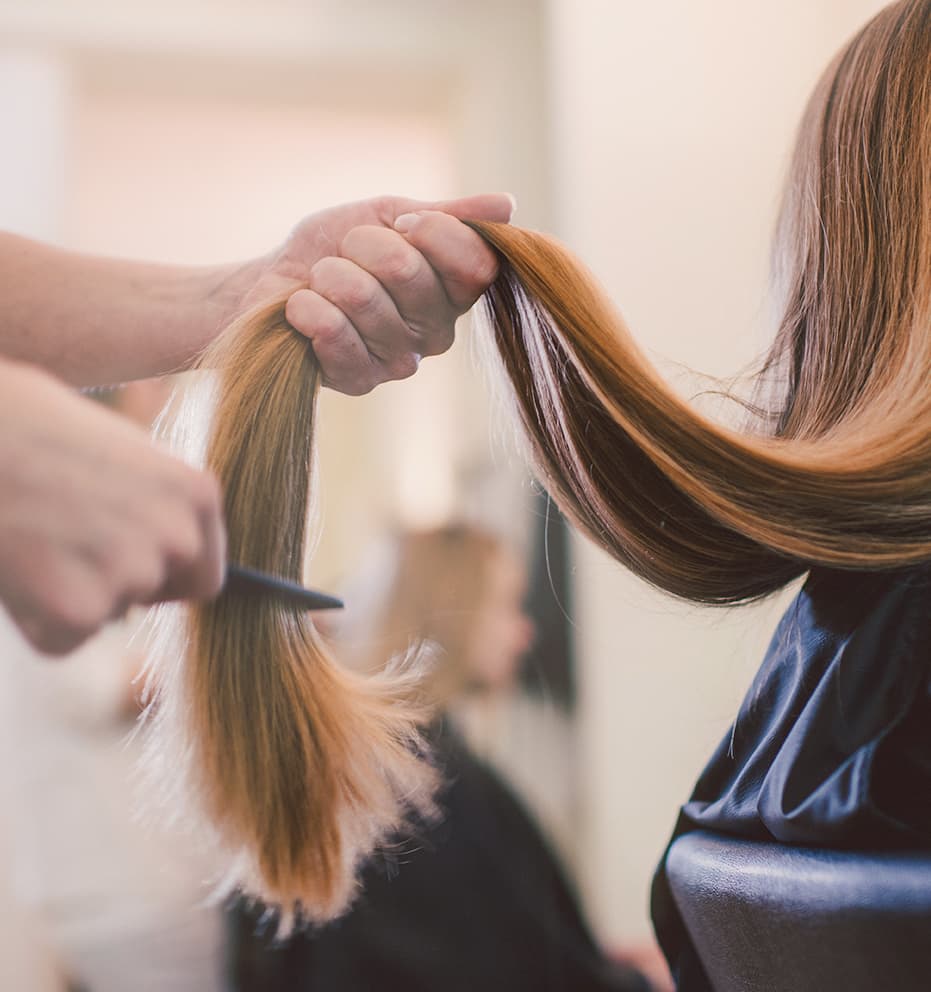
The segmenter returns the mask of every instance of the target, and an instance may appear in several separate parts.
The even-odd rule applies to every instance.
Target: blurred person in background
[[[210,992],[221,988],[219,911],[205,906],[205,884],[214,868],[185,844],[183,836],[138,820],[134,778],[141,744],[131,734],[140,707],[138,677],[142,662],[142,647],[131,642],[142,618],[134,613],[89,640],[62,665],[45,665],[7,624],[3,629],[2,672],[10,745],[3,753],[16,756],[5,771],[13,790],[6,810],[15,867],[14,887],[44,934],[48,949],[68,978],[70,988],[96,992]],[[109,407],[147,428],[168,397],[166,380],[146,380],[97,395]]]
[[[527,574],[521,561],[502,541],[472,526],[454,526],[404,534],[353,584],[353,612],[337,635],[337,649],[352,667],[372,672],[422,644],[428,657],[425,690],[438,715],[427,736],[444,783],[439,799],[441,816],[437,823],[419,824],[365,872],[357,902],[346,917],[322,928],[300,932],[279,942],[261,907],[237,906],[230,915],[230,982],[235,992],[296,992],[319,989],[334,992],[495,989],[634,992],[652,987],[636,970],[610,961],[596,945],[568,881],[539,829],[505,782],[471,752],[455,726],[455,709],[467,697],[491,698],[514,691],[521,661],[534,639],[534,627],[523,608]]]

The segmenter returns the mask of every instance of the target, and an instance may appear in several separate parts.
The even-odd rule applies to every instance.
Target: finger
[[[348,259],[329,257],[318,261],[310,273],[310,288],[341,310],[365,345],[370,357],[378,368],[377,381],[406,378],[416,371],[420,358],[418,350],[421,342],[402,318],[389,294],[374,276]]]
[[[222,510],[222,497],[218,481],[208,473],[198,473],[191,480],[189,511],[193,513],[195,524],[200,536],[195,556],[180,564],[177,556],[165,583],[152,598],[151,602],[179,599],[207,600],[213,598],[220,592],[225,578],[226,536]]]
[[[370,391],[379,381],[373,359],[357,331],[342,310],[318,293],[306,288],[293,293],[286,303],[286,318],[295,329],[310,338],[325,384],[349,395],[362,395]]]
[[[415,339],[411,349],[422,355],[440,355],[452,345],[457,312],[450,302],[439,276],[422,253],[416,249],[398,232],[375,226],[362,226],[349,231],[341,246],[341,255],[374,277],[391,299],[398,314]],[[354,323],[367,343],[370,336],[366,327],[353,318]]]
[[[205,545],[196,582],[199,591],[195,594],[208,599],[218,595],[226,579],[227,541],[225,522],[221,512],[210,512],[202,515]]]
[[[59,657],[70,653],[78,648],[94,632],[76,631],[63,628],[56,624],[40,618],[30,617],[17,624],[24,637],[39,653],[51,657]]]
[[[439,276],[448,298],[458,313],[462,313],[469,309],[488,287],[498,273],[498,263],[495,254],[486,242],[475,232],[448,214],[435,211],[425,211],[418,213],[403,215],[395,222],[396,229],[403,233],[410,244],[422,253]]]
[[[208,600],[214,598],[222,587],[225,576],[225,555],[226,535],[220,517],[213,515],[198,518],[197,552],[192,556],[176,549],[168,553],[167,574],[165,581],[147,596],[135,596],[132,601],[146,605],[176,600]]]
[[[482,220],[501,222],[510,222],[516,209],[516,199],[511,193],[489,193],[436,201],[425,201],[399,197],[385,197],[379,213],[384,223],[390,227],[398,216],[406,213],[430,210],[443,212],[460,219]]]
[[[510,222],[516,210],[516,199],[511,193],[498,193],[494,194],[483,194],[438,202],[427,208],[443,212],[460,219],[481,220],[501,222]]]
[[[54,568],[46,575],[47,584],[22,613],[14,611],[13,615],[25,636],[40,652],[50,655],[60,655],[71,652],[100,629],[107,620],[113,605],[113,597],[93,569],[88,569],[86,561],[76,558],[57,561]]]

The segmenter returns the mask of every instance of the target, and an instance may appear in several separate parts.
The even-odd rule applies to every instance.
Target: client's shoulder
[[[781,627],[799,626],[815,645],[830,641],[843,642],[851,652],[854,645],[862,651],[880,651],[886,660],[899,655],[907,655],[923,650],[925,659],[931,658],[931,562],[908,568],[873,572],[813,569],[797,599],[783,619]]]

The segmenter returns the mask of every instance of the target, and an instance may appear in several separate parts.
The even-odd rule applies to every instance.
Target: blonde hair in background
[[[500,274],[485,298],[494,339],[543,480],[565,512],[589,536],[644,579],[678,596],[705,603],[735,603],[766,595],[814,565],[845,569],[892,569],[931,561],[931,0],[903,0],[880,13],[839,55],[820,83],[805,114],[780,226],[781,328],[762,378],[781,376],[781,404],[766,413],[763,432],[741,433],[709,421],[676,396],[638,350],[628,330],[589,274],[554,239],[509,226],[475,222],[474,227],[500,253]],[[232,860],[230,883],[319,919],[337,913],[351,900],[358,863],[401,823],[408,808],[428,809],[433,773],[421,756],[417,727],[428,714],[416,701],[414,672],[391,669],[367,679],[334,666],[306,615],[271,601],[242,600],[225,593],[215,602],[175,611],[151,668],[156,700],[150,758],[186,805],[206,821]],[[230,560],[301,579],[318,370],[309,344],[285,323],[283,302],[246,316],[218,338],[201,364],[219,370],[220,384],[207,460],[225,487]]]
[[[405,531],[393,536],[381,550],[388,568],[362,570],[357,596],[350,587],[346,623],[340,625],[337,652],[355,669],[373,674],[384,668],[386,660],[423,649],[431,653],[431,663],[423,676],[422,691],[433,707],[440,711],[472,684],[468,661],[474,649],[474,623],[486,603],[488,580],[496,563],[506,552],[501,540],[478,527],[465,524],[454,524],[430,529]]]

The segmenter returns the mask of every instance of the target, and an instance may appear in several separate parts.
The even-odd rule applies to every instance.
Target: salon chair
[[[676,839],[668,855],[667,870],[673,896],[715,992],[928,992],[931,988],[931,853],[892,853],[870,854],[799,848],[750,841],[696,831]]]

